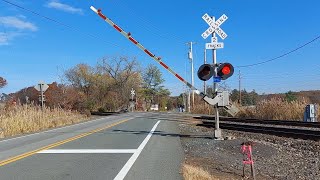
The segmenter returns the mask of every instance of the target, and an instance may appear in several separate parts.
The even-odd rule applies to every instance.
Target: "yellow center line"
[[[83,133],[73,137],[51,144],[48,145],[35,150],[24,153],[7,159],[2,161],[0,161],[0,166],[4,166],[5,165],[16,161],[27,157],[35,154],[40,151],[46,150],[63,144],[73,141],[78,139],[92,134],[109,128],[125,122],[129,120],[130,119],[126,119],[119,122],[100,128],[98,128],[89,132]]]

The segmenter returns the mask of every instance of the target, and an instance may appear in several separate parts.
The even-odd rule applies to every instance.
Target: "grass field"
[[[284,100],[283,98],[272,98],[274,99],[260,101],[254,106],[248,106],[250,107],[236,105],[241,109],[237,116],[245,118],[251,118],[281,120],[296,120],[301,121],[303,120],[305,108],[308,103],[307,101],[299,100],[289,102]],[[196,114],[213,114],[212,106],[207,105],[203,102],[199,103],[196,103],[194,107],[192,112]],[[320,107],[318,104],[317,118],[319,121],[320,117]],[[221,110],[219,114],[223,116],[228,115],[226,112]]]
[[[295,120],[302,121],[304,116],[304,112],[305,108],[308,103],[305,101],[293,101],[289,102],[284,100],[280,98],[273,98],[275,99],[260,101],[255,107],[251,108],[242,107],[240,112],[238,116],[248,118],[268,119],[279,120]],[[318,107],[318,113],[319,111],[319,105]],[[318,120],[319,118],[319,112],[318,114]]]
[[[81,113],[60,109],[62,108],[46,108],[42,111],[40,107],[29,105],[24,105],[20,106],[16,106],[9,108],[0,109],[0,136],[5,137],[13,136],[22,134],[35,132],[51,128],[63,126],[87,120],[88,119],[85,115],[79,114]]]

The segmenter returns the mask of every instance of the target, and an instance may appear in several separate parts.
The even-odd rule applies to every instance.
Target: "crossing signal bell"
[[[234,67],[229,63],[222,63],[218,65],[217,70],[217,77],[219,77],[222,79],[220,80],[225,80],[233,75],[234,71]],[[209,80],[214,74],[214,66],[210,64],[202,64],[199,69],[197,74],[200,80],[205,81]]]

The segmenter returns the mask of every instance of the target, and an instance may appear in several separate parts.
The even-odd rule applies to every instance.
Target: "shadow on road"
[[[155,132],[151,135],[161,136],[172,137],[189,138],[193,138],[210,139],[215,139],[211,136],[205,135],[197,135],[183,134],[171,133],[167,133],[163,131],[153,131]],[[118,129],[120,130],[113,130],[113,132],[119,132],[133,134],[137,134],[135,135],[142,134],[149,134],[149,131],[134,131],[126,130],[122,130]]]

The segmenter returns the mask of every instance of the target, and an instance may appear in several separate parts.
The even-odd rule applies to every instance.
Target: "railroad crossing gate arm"
[[[212,105],[214,105],[218,103],[218,106],[221,106],[226,107],[228,104],[232,109],[232,105],[230,106],[229,100],[229,96],[228,92],[221,92],[221,94],[219,94],[213,99],[209,97],[205,94],[201,92],[191,84],[184,79],[178,74],[175,72],[161,60],[161,58],[156,56],[150,51],[144,47],[144,46],[131,36],[131,33],[126,32],[119,26],[112,21],[108,17],[101,13],[101,10],[97,10],[95,7],[91,6],[90,9],[103,19],[106,22],[116,30],[122,35],[136,46],[141,50],[148,55],[157,62],[164,68],[186,85],[192,90],[196,92],[198,94],[203,98],[203,100]],[[235,114],[236,110],[233,110],[231,115]]]

